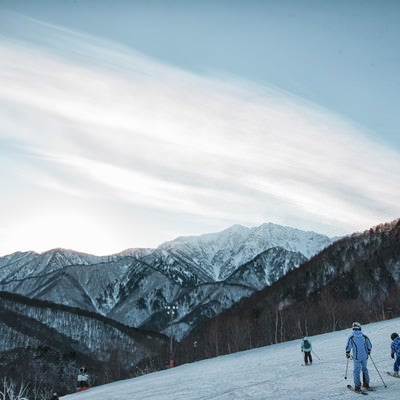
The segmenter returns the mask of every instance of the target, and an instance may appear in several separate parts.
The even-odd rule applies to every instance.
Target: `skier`
[[[89,374],[88,376],[86,367],[81,367],[77,378],[77,391],[83,390],[88,388],[90,387],[89,380]]]
[[[308,365],[308,361],[309,362],[311,366],[312,362],[312,354],[311,356],[312,349],[312,345],[310,339],[306,336],[302,339],[301,346],[301,351],[304,352],[304,359],[305,365]]]
[[[399,376],[400,356],[400,338],[398,334],[394,332],[394,333],[391,334],[391,341],[392,339],[391,348],[391,358],[395,359],[394,365],[393,367],[394,373],[393,371],[393,376]]]
[[[352,354],[354,365],[353,375],[354,379],[354,389],[357,393],[361,391],[361,386],[360,373],[362,370],[363,376],[363,387],[369,389],[369,375],[367,365],[367,360],[372,348],[372,345],[369,338],[361,332],[361,325],[357,322],[353,322],[352,327],[353,332],[349,337],[347,341],[346,350],[346,356],[349,360],[350,356],[350,351],[352,351]]]

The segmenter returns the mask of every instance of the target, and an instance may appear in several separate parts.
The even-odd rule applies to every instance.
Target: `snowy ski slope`
[[[300,340],[297,340],[184,365],[171,369],[150,374],[140,377],[96,387],[84,392],[63,396],[63,400],[238,400],[294,399],[298,400],[329,399],[355,399],[361,396],[346,389],[347,382],[353,384],[352,373],[352,361],[349,362],[348,377],[345,381],[346,361],[344,348],[351,329],[311,337],[315,354],[313,366],[302,366],[302,354],[300,350]],[[363,326],[363,331],[370,337],[373,346],[372,359],[378,369],[369,359],[370,385],[376,387],[376,392],[369,392],[370,399],[398,400],[400,396],[400,379],[387,376],[386,371],[392,370],[393,361],[390,357],[390,334],[395,331],[400,332],[400,318]],[[377,369],[387,386],[384,386]]]

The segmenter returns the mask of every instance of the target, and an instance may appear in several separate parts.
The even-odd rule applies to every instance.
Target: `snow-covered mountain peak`
[[[150,248],[129,248],[115,254],[113,255],[119,257],[130,256],[135,257],[148,255],[149,254],[154,250]]]
[[[310,231],[305,231],[298,229],[279,225],[271,223],[267,223],[252,229],[252,232],[249,238],[249,241],[255,244],[266,244],[270,247],[280,246],[290,251],[300,252],[309,259],[311,257],[333,242],[333,240],[327,236]]]
[[[281,247],[289,251],[302,253],[306,258],[310,258],[333,242],[329,237],[313,232],[308,232],[271,223],[266,223],[252,229],[241,225],[234,225],[220,232],[209,233],[198,236],[183,236],[160,245],[159,248],[173,255],[191,259],[193,263],[204,270],[211,280],[222,280],[234,272],[237,268],[255,257],[262,252],[275,247]]]
[[[235,224],[231,226],[220,232],[222,234],[224,233],[229,235],[229,234],[233,235],[238,234],[242,234],[249,231],[252,228],[249,228],[239,224]]]

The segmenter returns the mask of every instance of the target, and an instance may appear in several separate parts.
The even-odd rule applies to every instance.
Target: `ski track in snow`
[[[347,380],[345,378],[346,368],[345,347],[348,335],[352,332],[350,328],[345,330],[311,337],[313,345],[313,366],[302,367],[303,355],[300,350],[300,339],[201,361],[127,380],[96,387],[84,392],[63,396],[62,400],[249,400],[282,399],[286,400],[359,399],[360,395],[350,391],[345,387],[348,383],[353,384],[353,362],[349,361]],[[370,359],[368,363],[371,386],[376,388],[376,392],[369,392],[370,399],[398,400],[400,396],[400,380],[387,375],[385,371],[392,371],[393,361],[390,357],[390,333],[400,331],[400,318],[362,326],[364,332],[370,337],[373,347],[371,355],[376,367]],[[387,386],[384,387],[381,376]]]

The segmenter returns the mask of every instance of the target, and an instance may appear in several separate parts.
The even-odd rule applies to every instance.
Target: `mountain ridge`
[[[332,242],[327,236],[269,223],[253,228],[234,225],[222,231],[195,236],[182,236],[162,244],[154,249],[130,249],[108,256],[97,256],[58,248],[41,253],[29,252],[18,252],[0,259],[0,290],[16,293],[81,308],[113,318],[127,325],[138,327],[143,325],[165,333],[171,322],[163,316],[167,305],[174,303],[180,310],[174,317],[172,323],[175,327],[174,334],[175,338],[182,338],[197,324],[197,320],[217,314],[223,309],[228,308],[241,298],[272,283],[288,271],[299,266],[309,255],[316,253]],[[210,302],[202,284],[206,283],[211,293],[213,288],[221,297]],[[281,248],[270,252],[270,257],[256,259],[260,254],[272,248]],[[217,285],[222,281],[226,285]]]

